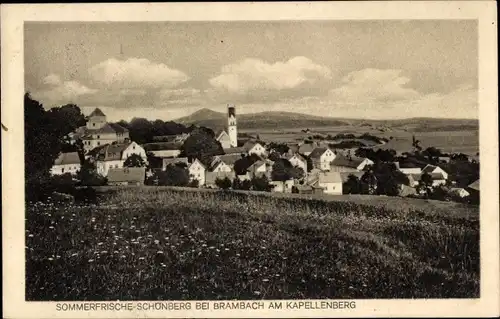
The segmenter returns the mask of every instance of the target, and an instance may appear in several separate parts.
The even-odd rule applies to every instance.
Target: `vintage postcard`
[[[494,1],[329,2],[11,5],[1,6],[2,126],[3,309],[5,318],[110,318],[357,317],[363,316],[480,317],[499,315],[499,220],[497,15]]]

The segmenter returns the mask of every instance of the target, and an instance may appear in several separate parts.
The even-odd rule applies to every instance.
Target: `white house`
[[[98,107],[88,116],[88,120],[86,126],[78,128],[72,136],[72,139],[81,138],[85,151],[89,151],[97,147],[115,142],[123,142],[129,138],[129,130],[115,123],[108,123],[106,120],[106,116]]]
[[[259,143],[260,142],[252,141],[247,141],[243,146],[243,147],[246,151],[248,155],[255,154],[261,157],[266,157],[267,155],[267,151],[264,146]]]
[[[338,154],[335,158],[331,163],[330,170],[336,172],[358,172],[363,170],[366,166],[375,164],[370,159],[351,156],[349,157],[342,155]]]
[[[295,153],[296,154],[290,154],[286,153],[284,157],[294,166],[301,168],[304,172],[304,174],[307,174],[307,161],[304,157],[299,154]]]
[[[270,184],[274,186],[273,187],[271,190],[273,192],[291,193],[292,192],[292,188],[294,185],[294,180],[288,180],[284,181],[271,181]]]
[[[51,175],[60,175],[69,173],[75,176],[81,167],[80,160],[79,156],[77,152],[71,152],[67,153],[61,153],[55,161],[51,169]]]
[[[97,172],[103,176],[107,176],[108,172],[110,168],[122,168],[127,158],[133,154],[139,155],[147,165],[147,158],[146,153],[143,147],[134,142],[130,142],[116,143],[111,144],[107,144],[103,146],[95,148],[88,153],[86,157],[91,158],[96,162]]]
[[[248,171],[251,178],[258,176],[268,175],[269,171],[269,166],[270,164],[264,160],[259,160],[252,164],[247,170]]]
[[[232,167],[225,163],[222,159],[218,157],[214,157],[208,169],[211,172],[231,172],[233,171]]]
[[[402,164],[398,162],[394,162],[395,165],[397,169],[401,172],[406,175],[415,174],[420,174],[422,173],[422,169],[419,167],[411,167],[410,165],[406,164]]]
[[[449,193],[458,196],[462,198],[469,196],[471,194],[468,191],[463,188],[450,188]]]
[[[342,180],[340,172],[327,172],[323,171],[323,172],[318,173],[316,178],[309,182],[309,185],[314,186],[322,187],[325,194],[340,195],[342,194]]]
[[[425,166],[422,170],[422,173],[426,173],[430,174],[435,173],[441,173],[446,181],[448,178],[448,173],[438,166],[427,164],[429,165]]]
[[[192,180],[197,180],[199,184],[199,186],[201,186],[205,185],[206,173],[206,167],[197,159],[195,159],[188,167],[189,174]]]
[[[331,162],[335,159],[336,155],[332,150],[326,147],[318,147],[313,150],[309,156],[311,158],[314,169],[315,167],[324,171],[330,170],[330,166]]]
[[[219,141],[223,149],[227,149],[231,147],[231,141],[230,137],[226,131],[224,130],[222,130],[216,134],[216,140]]]

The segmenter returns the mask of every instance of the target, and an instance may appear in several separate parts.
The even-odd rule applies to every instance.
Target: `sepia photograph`
[[[24,21],[22,29],[22,60],[24,89],[19,91],[17,110],[24,121],[13,129],[21,130],[24,156],[16,159],[23,172],[23,246],[24,302],[57,302],[57,311],[125,310],[125,302],[134,302],[135,311],[192,309],[182,301],[213,301],[210,310],[270,310],[262,301],[286,300],[285,309],[354,309],[361,300],[427,299],[463,300],[484,298],[482,217],[499,212],[484,209],[485,195],[484,171],[499,173],[483,165],[484,152],[480,106],[479,19],[293,19],[149,21]],[[14,124],[2,121],[2,136],[10,133]]]

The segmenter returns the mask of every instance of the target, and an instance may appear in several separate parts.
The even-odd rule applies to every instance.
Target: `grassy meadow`
[[[287,299],[296,298],[464,298],[479,297],[479,207],[450,203],[419,203],[400,198],[377,202],[345,197],[338,200],[308,199],[291,196],[272,196],[265,194],[213,191],[201,191],[146,187],[109,189],[96,203],[28,203],[26,214],[26,299],[42,301],[69,300]]]
[[[351,133],[357,135],[367,133],[377,136],[388,138],[393,137],[394,139],[391,143],[396,151],[411,151],[412,136],[415,135],[416,138],[421,141],[421,145],[424,149],[432,146],[440,149],[444,152],[457,153],[459,152],[470,155],[475,155],[479,150],[479,143],[478,130],[465,129],[463,130],[443,131],[434,130],[414,132],[395,129],[395,130],[384,132],[365,127],[339,126],[337,127],[323,127],[311,128],[310,132],[302,132],[304,128],[265,130],[261,129],[257,130],[240,130],[241,132],[255,135],[258,134],[261,139],[268,142],[275,141],[275,142],[292,143],[299,142],[312,135],[321,133],[326,134]],[[370,142],[364,141],[367,146],[370,146]]]

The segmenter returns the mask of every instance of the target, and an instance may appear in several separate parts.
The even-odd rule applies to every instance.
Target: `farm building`
[[[462,198],[469,196],[470,194],[466,189],[462,188],[450,188],[449,193],[451,194],[459,197]]]
[[[396,168],[404,174],[406,175],[413,174],[420,174],[422,173],[422,169],[416,165],[412,163],[406,163],[394,162]]]
[[[447,180],[443,174],[441,173],[431,173],[429,174],[432,180],[432,185],[433,187],[441,185],[445,185]],[[409,181],[409,186],[414,187],[419,185],[423,174],[408,174],[407,177]]]
[[[189,174],[192,180],[197,180],[200,186],[205,185],[205,183],[206,167],[197,159],[195,159],[188,167]]]
[[[317,186],[307,185],[297,185],[295,186],[297,193],[302,194],[323,194],[323,188]]]
[[[293,154],[289,153],[286,153],[283,157],[289,161],[292,165],[300,168],[305,172],[303,173],[307,174],[307,161],[304,157],[297,153]]]
[[[399,196],[404,197],[410,196],[413,195],[417,195],[417,191],[416,188],[406,185],[400,185]]]
[[[428,164],[430,165],[426,165],[422,170],[422,173],[426,173],[430,174],[435,173],[441,173],[446,181],[448,178],[448,173],[438,166],[432,165]]]
[[[315,143],[304,143],[300,145],[299,146],[298,153],[302,154],[306,156],[309,156],[312,152],[317,146]]]
[[[155,156],[161,158],[171,158],[179,156],[181,152],[181,148],[182,144],[181,143],[173,142],[160,142],[156,143],[152,143],[144,144],[143,147],[144,148],[146,152],[150,152]]]
[[[234,172],[226,172],[223,171],[219,172],[206,172],[205,177],[205,186],[208,188],[217,188],[216,181],[218,179],[223,179],[227,177],[228,178],[232,181],[236,178],[236,176]]]
[[[248,153],[244,147],[231,147],[233,148],[229,148],[223,149],[225,154],[235,154],[240,155]]]
[[[230,172],[233,170],[231,166],[226,163],[219,157],[214,157],[211,162],[208,168],[208,171],[213,172]]]
[[[263,157],[267,156],[267,151],[264,146],[260,143],[255,141],[247,141],[243,146],[243,147],[248,155],[255,154],[261,157]]]
[[[309,185],[323,188],[323,191],[325,194],[340,195],[342,194],[342,180],[341,176],[339,172],[321,172],[316,175],[316,177],[309,182]]]
[[[271,191],[274,192],[290,193],[292,192],[292,188],[294,185],[294,181],[292,178],[291,180],[281,181],[271,181],[270,184],[274,186],[273,187]]]
[[[479,194],[480,190],[480,181],[479,179],[469,185],[468,186],[467,188],[471,195],[474,194]]]
[[[330,170],[330,166],[331,162],[335,159],[336,156],[333,151],[328,148],[324,147],[317,147],[310,153],[309,157],[311,158],[312,162],[314,168],[317,168],[326,171],[326,170]]]
[[[87,153],[86,157],[91,159],[96,162],[97,172],[103,176],[107,176],[109,168],[122,168],[127,158],[134,154],[139,155],[146,164],[147,162],[147,158],[145,150],[141,146],[134,142],[124,142],[120,143],[114,142],[114,143],[101,146],[93,149]]]
[[[162,170],[166,170],[166,167],[169,165],[181,164],[181,163],[186,165],[187,167],[189,163],[187,157],[183,157],[181,158],[164,158],[162,162]]]
[[[107,177],[108,181],[108,185],[143,185],[145,178],[145,173],[146,169],[143,167],[126,167],[122,168],[113,168],[109,169],[108,175]]]
[[[231,148],[231,140],[228,134],[225,130],[221,130],[217,132],[215,136],[216,136],[216,140],[220,143],[223,149],[230,148]]]
[[[367,158],[352,157],[354,156],[349,157],[341,155],[337,155],[330,165],[330,170],[336,172],[354,172],[361,171],[368,165],[372,165],[374,162]]]
[[[69,152],[67,153],[61,153],[54,162],[54,163],[51,169],[51,175],[60,175],[69,173],[75,176],[81,167],[81,163],[79,155],[77,152]]]

